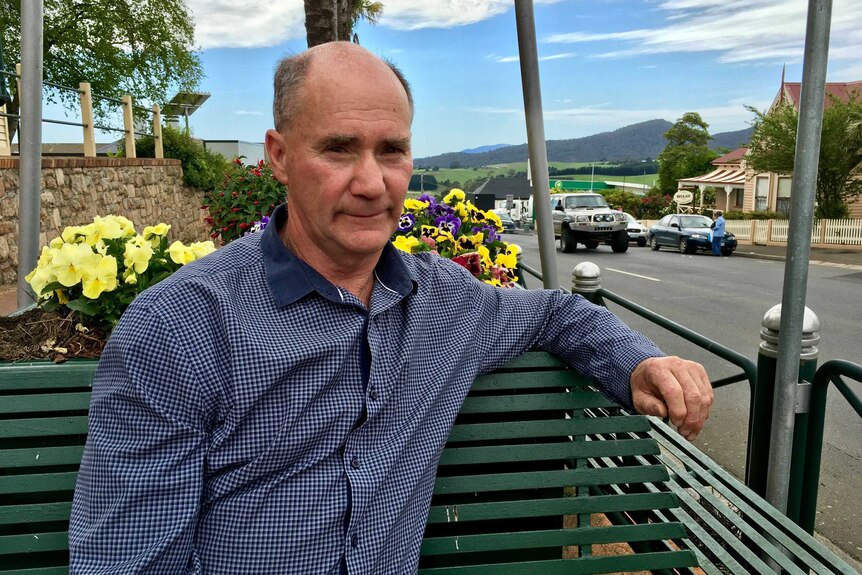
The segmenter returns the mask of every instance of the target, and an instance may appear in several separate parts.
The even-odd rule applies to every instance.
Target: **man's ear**
[[[288,153],[287,146],[284,136],[276,130],[271,129],[266,131],[265,140],[265,148],[273,174],[278,181],[287,187],[288,179],[286,165]]]

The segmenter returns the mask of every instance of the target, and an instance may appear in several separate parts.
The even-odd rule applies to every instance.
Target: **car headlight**
[[[614,215],[614,219],[617,221],[623,221],[625,220],[625,216],[621,213],[618,213]]]
[[[691,238],[692,237],[694,239],[706,239],[707,237],[707,236],[699,234],[692,234]]]
[[[584,215],[580,215],[576,217],[576,221],[581,222],[589,222],[590,220],[589,216]]]

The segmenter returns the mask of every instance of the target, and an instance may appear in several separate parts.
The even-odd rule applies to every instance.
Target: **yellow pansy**
[[[393,242],[393,245],[398,249],[407,253],[412,253],[413,248],[418,246],[422,243],[418,239],[412,236],[406,236],[398,235]]]
[[[497,213],[490,210],[488,211],[483,211],[482,214],[485,220],[494,225],[498,232],[503,230],[502,223]]]
[[[39,266],[24,277],[33,290],[37,298],[41,297],[42,293],[47,285],[56,281],[56,277],[49,268]]]
[[[116,223],[120,227],[121,233],[120,237],[124,237],[127,238],[136,235],[134,224],[128,219],[123,216],[115,215],[109,215],[104,218],[109,219]]]
[[[490,257],[490,251],[486,246],[482,245],[477,248],[477,250],[481,257],[483,265],[489,268],[493,263]]]
[[[206,241],[202,242],[196,242],[192,243],[189,247],[193,254],[195,259],[199,259],[215,251],[215,244],[211,241]]]
[[[97,299],[104,291],[113,291],[117,286],[117,260],[112,256],[100,256],[96,255],[99,261],[91,260],[91,265],[86,266],[83,271],[82,282],[82,292],[85,297],[92,299]]]
[[[64,241],[61,237],[56,237],[49,242],[49,245],[51,248],[58,249],[63,245]]]
[[[125,284],[133,285],[137,283],[137,276],[135,272],[133,267],[128,267],[125,271],[123,275],[123,279]]]
[[[454,188],[444,197],[444,202],[448,205],[453,206],[459,202],[463,202],[466,196],[463,190]]]
[[[493,278],[489,279],[484,280],[484,282],[490,285],[497,287],[502,287],[502,284],[499,279]]]
[[[56,294],[57,298],[59,304],[63,305],[68,304],[69,300],[66,289],[57,289],[54,293]]]
[[[73,286],[81,281],[84,269],[89,266],[94,264],[94,259],[102,257],[98,254],[94,253],[89,246],[85,244],[65,243],[60,249],[53,253],[53,255],[50,266],[50,270],[61,284],[67,287]]]
[[[82,226],[67,226],[61,234],[61,238],[63,242],[68,243],[77,243],[83,237]]]
[[[145,240],[142,236],[137,236],[126,242],[124,254],[124,266],[129,269],[133,269],[134,273],[143,273],[148,268],[150,260],[153,255],[153,249],[149,242]]]
[[[497,255],[495,263],[510,270],[514,270],[517,265],[517,258],[515,254],[501,253]]]
[[[146,226],[143,231],[142,234],[144,238],[150,241],[154,248],[160,244],[162,237],[166,236],[171,227],[170,225],[164,223],[160,223],[155,226]]]
[[[123,237],[124,233],[123,228],[120,221],[114,217],[106,217],[104,218],[96,216],[93,223],[99,240],[108,240]]]
[[[472,235],[466,235],[458,237],[458,250],[475,251],[484,244],[484,232],[478,232]]]
[[[195,259],[193,251],[187,246],[186,246],[179,241],[175,241],[169,246],[168,250],[171,260],[175,263],[182,265],[189,263]]]
[[[429,202],[425,201],[421,201],[416,199],[409,198],[404,200],[404,208],[412,212],[420,212],[428,207]]]
[[[468,207],[470,204],[469,202],[463,203],[465,202],[458,202],[453,208],[454,212],[459,218],[463,220],[468,217]]]

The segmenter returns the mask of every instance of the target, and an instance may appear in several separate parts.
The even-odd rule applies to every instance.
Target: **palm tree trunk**
[[[304,0],[305,20],[308,47],[310,48],[317,45],[336,40],[338,32],[337,25],[338,19],[337,4],[338,0]]]
[[[337,0],[338,4],[337,9],[337,40],[342,41],[350,41],[354,25],[354,15],[358,7],[356,0]]]

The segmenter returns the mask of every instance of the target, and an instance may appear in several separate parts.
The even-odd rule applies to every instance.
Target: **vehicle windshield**
[[[608,204],[602,195],[585,194],[583,195],[573,195],[564,197],[564,208],[567,210],[587,208],[608,208]],[[551,206],[554,210],[561,198],[556,198],[551,195]]]
[[[502,221],[513,221],[510,215],[507,210],[503,209],[495,209],[494,212],[501,220]]]
[[[705,216],[680,216],[680,227],[685,228],[708,228],[712,225],[712,220]]]
[[[628,223],[638,223],[637,219],[632,216],[631,214],[625,213],[624,214],[624,215]]]

